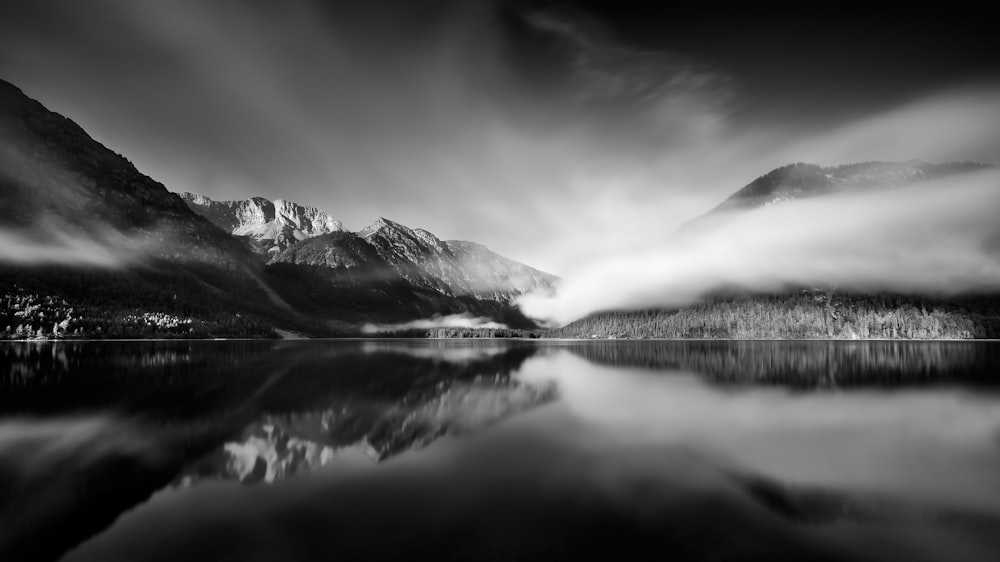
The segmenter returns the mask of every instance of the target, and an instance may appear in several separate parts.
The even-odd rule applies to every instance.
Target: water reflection
[[[174,560],[179,558],[273,560],[441,558],[457,560],[629,558],[654,548],[660,556],[693,560],[793,558],[819,560],[990,560],[1000,546],[1000,401],[994,391],[999,345],[986,343],[810,342],[439,342],[370,340],[331,342],[110,342],[0,345],[0,560],[54,559],[75,546],[67,560]]]
[[[343,451],[363,447],[373,460],[382,460],[445,436],[471,432],[555,398],[552,384],[525,385],[510,376],[538,349],[515,345],[492,346],[488,352],[465,353],[460,345],[360,345],[355,342],[88,342],[0,345],[0,535],[0,553],[17,552],[20,559],[47,559],[110,523],[122,512],[175,480],[190,484],[204,478],[232,478],[244,481],[271,481],[320,467]]]
[[[567,344],[566,349],[593,362],[616,367],[637,367],[662,370],[678,369],[695,372],[718,384],[733,385],[775,385],[803,389],[882,386],[894,388],[917,385],[954,384],[1000,387],[1000,345],[982,342],[840,341],[669,341],[660,342],[617,341],[613,342],[578,342]]]
[[[324,466],[346,454],[360,453],[374,462],[380,462],[403,452],[420,448],[445,435],[460,435],[482,429],[510,416],[550,401],[555,397],[555,385],[547,381],[535,384],[524,384],[511,379],[508,373],[497,373],[491,377],[462,382],[443,380],[436,385],[437,394],[420,393],[405,395],[395,401],[339,400],[324,409],[281,414],[264,414],[246,427],[238,438],[227,442],[183,474],[180,481],[186,486],[202,478],[227,478],[249,483],[274,481]]]
[[[625,369],[587,362],[574,354],[565,353],[541,357],[524,366],[520,376],[525,380],[555,380],[566,417],[589,428],[583,445],[599,442],[626,443],[639,447],[690,447],[732,469],[795,484],[857,490],[875,494],[898,494],[909,498],[986,509],[1000,514],[1000,488],[997,477],[1000,466],[1000,401],[993,396],[959,388],[860,388],[839,392],[809,392],[770,386],[720,387],[700,374],[677,370],[669,372],[631,368]]]

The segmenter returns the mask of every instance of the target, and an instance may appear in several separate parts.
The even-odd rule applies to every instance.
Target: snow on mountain
[[[224,230],[238,236],[245,236],[256,242],[255,248],[272,254],[284,249],[298,241],[328,233],[345,230],[342,223],[318,208],[280,199],[272,201],[261,197],[255,197],[245,200],[215,201],[205,196],[191,193],[180,193],[181,197],[195,213],[203,216]]]

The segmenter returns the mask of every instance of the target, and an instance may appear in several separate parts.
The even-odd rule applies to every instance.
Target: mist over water
[[[366,334],[376,334],[380,332],[387,332],[405,330],[419,330],[443,328],[488,329],[504,329],[509,328],[504,324],[498,323],[484,317],[476,317],[464,312],[464,314],[440,315],[425,319],[411,321],[404,323],[379,325],[369,324],[363,326],[362,332]]]

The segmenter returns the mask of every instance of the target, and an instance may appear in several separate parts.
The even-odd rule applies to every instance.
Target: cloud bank
[[[617,257],[590,263],[548,295],[530,294],[517,301],[527,316],[561,325],[597,311],[690,305],[715,291],[736,290],[756,292],[777,291],[791,287],[834,287],[847,290],[941,294],[1000,289],[1000,171],[993,170],[894,188],[863,188],[817,198],[789,201],[733,215],[703,232],[670,238],[655,248],[636,251],[626,249]]]

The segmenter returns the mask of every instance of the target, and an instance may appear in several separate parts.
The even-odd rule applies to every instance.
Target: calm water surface
[[[684,560],[999,560],[1000,549],[1000,344],[980,342],[571,342],[370,340],[278,342],[76,342],[0,344],[0,560],[135,561],[214,560],[265,561],[350,560],[555,560],[665,558]]]

